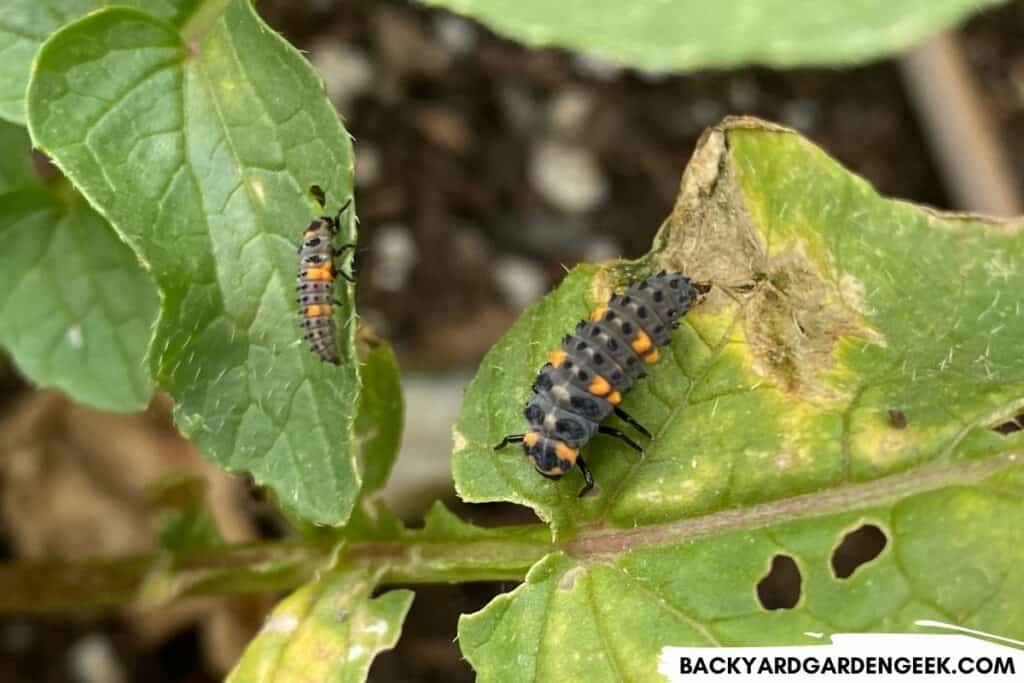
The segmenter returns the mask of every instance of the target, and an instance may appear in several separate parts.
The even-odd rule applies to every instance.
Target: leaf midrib
[[[962,461],[949,465],[920,468],[858,484],[847,484],[811,493],[744,507],[719,511],[702,516],[630,529],[609,531],[593,525],[581,528],[581,533],[562,546],[570,555],[583,556],[616,555],[635,548],[662,545],[731,532],[768,526],[794,520],[823,516],[894,503],[910,496],[951,486],[974,484],[1003,469],[1020,463],[1023,456],[1017,453],[1007,453],[980,460]]]

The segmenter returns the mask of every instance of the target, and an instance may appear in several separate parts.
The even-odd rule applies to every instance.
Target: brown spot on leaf
[[[743,323],[753,357],[753,368],[756,373],[770,379],[790,393],[828,398],[839,398],[834,390],[825,386],[821,376],[835,365],[834,347],[841,337],[852,337],[875,343],[879,343],[879,335],[865,326],[858,315],[836,302],[832,284],[823,279],[808,259],[798,249],[790,248],[778,254],[762,257],[758,263],[764,270],[755,274],[754,279],[758,284],[748,298],[743,315]]]
[[[893,428],[900,429],[906,428],[908,421],[905,411],[898,409],[889,409],[888,412],[890,423]]]
[[[979,231],[984,229],[990,231],[994,234],[1002,234],[1006,236],[1014,236],[1024,230],[1024,222],[1016,217],[1001,217],[969,212],[951,211],[946,211],[927,206],[920,206],[919,209],[929,217],[929,224],[937,228],[946,230],[951,233],[961,235],[966,239],[977,239]]]
[[[836,365],[835,347],[841,338],[859,338],[869,343],[885,345],[885,339],[865,323],[860,285],[850,274],[834,273],[835,279],[820,271],[797,242],[768,254],[739,185],[729,152],[729,132],[737,128],[756,128],[787,134],[792,132],[751,119],[733,119],[706,132],[684,174],[676,205],[655,241],[653,256],[654,267],[680,271],[692,279],[714,285],[706,298],[705,311],[737,309],[752,359],[752,370],[787,392],[804,397],[843,399],[834,388],[825,385],[824,375]]]

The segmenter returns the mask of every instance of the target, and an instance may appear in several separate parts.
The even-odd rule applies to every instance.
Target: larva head
[[[298,250],[302,267],[318,267],[333,256],[333,247],[331,241],[334,233],[328,219],[318,218],[312,221],[304,232]]]
[[[542,436],[539,432],[530,432],[525,437],[523,443],[524,452],[537,471],[542,475],[551,479],[559,479],[574,466],[578,455],[578,450],[571,447],[562,441]]]
[[[309,224],[304,232],[303,237],[304,243],[309,240],[316,237],[330,241],[336,231],[330,217],[319,217],[313,219]]]

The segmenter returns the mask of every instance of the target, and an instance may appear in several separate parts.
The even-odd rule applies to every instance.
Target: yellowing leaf
[[[394,590],[372,599],[371,595],[379,577],[374,571],[349,568],[338,568],[301,587],[279,604],[267,619],[260,634],[249,644],[240,662],[228,677],[228,683],[282,683],[312,681],[324,683],[342,683],[364,681],[375,654],[393,647],[397,641],[403,621],[414,596],[409,590]]]
[[[467,393],[453,461],[457,490],[468,501],[508,500],[529,505],[554,528],[555,551],[531,569],[526,583],[460,623],[460,645],[482,680],[658,680],[657,655],[663,645],[808,643],[806,632],[913,630],[918,619],[938,619],[1020,639],[1024,635],[1020,605],[1024,553],[1014,541],[1024,512],[1023,432],[998,433],[992,428],[1024,411],[1024,313],[1019,302],[1024,280],[1024,225],[949,215],[887,199],[794,133],[749,119],[733,119],[707,134],[686,171],[676,205],[647,256],[637,262],[576,268],[558,290],[527,311],[486,359]],[[577,471],[556,482],[539,477],[518,448],[492,449],[504,434],[524,431],[523,405],[545,356],[589,309],[638,276],[663,269],[678,271],[711,288],[621,406],[655,434],[640,457],[614,439],[597,436],[582,451],[599,485],[593,495],[577,499],[582,480]],[[833,554],[848,532],[872,525],[886,538],[880,555],[844,578],[836,574]],[[799,572],[795,601],[780,608],[757,592],[779,556]]]

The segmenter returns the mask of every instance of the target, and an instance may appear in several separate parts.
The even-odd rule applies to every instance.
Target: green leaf
[[[105,410],[130,411],[146,407],[153,388],[144,361],[159,301],[151,278],[144,272],[130,249],[118,240],[106,222],[68,188],[60,194],[36,185],[0,196],[0,346],[7,348],[21,371],[35,384],[61,389],[77,400]]]
[[[820,644],[814,633],[928,631],[914,621],[931,619],[1019,639],[1024,633],[1024,618],[1020,610],[1023,553],[1015,541],[1024,507],[1024,478],[1019,467],[960,485],[954,469],[943,481],[949,488],[919,494],[895,504],[815,518],[821,499],[759,511],[749,508],[729,517],[695,519],[678,527],[670,537],[650,545],[638,535],[607,534],[597,543],[570,545],[571,554],[551,554],[532,569],[525,583],[475,614],[462,617],[459,626],[459,645],[482,681],[584,680],[591,681],[664,681],[656,667],[663,646],[714,646]],[[846,533],[866,522],[885,531],[888,543],[881,556],[856,570],[849,579],[838,579],[832,572],[830,554]],[[792,609],[765,610],[755,592],[777,554],[794,558],[801,575],[801,601]],[[788,517],[798,521],[772,523]]]
[[[858,0],[854,2],[793,2],[789,0],[716,0],[712,2],[637,2],[626,6],[617,0],[573,0],[554,6],[543,0],[421,0],[424,4],[443,7],[478,20],[500,34],[532,46],[554,46],[575,49],[622,65],[658,70],[681,70],[712,67],[728,67],[754,63],[778,66],[847,64],[864,61],[903,50],[917,41],[959,21],[978,9],[999,4],[1003,0]]]
[[[29,78],[32,61],[39,47],[46,38],[62,26],[102,7],[113,5],[137,6],[169,21],[183,21],[200,0],[121,0],[117,2],[106,2],[99,0],[8,0],[0,17],[0,98],[0,118],[19,124],[25,124],[25,92]]]
[[[87,0],[75,2],[49,2],[45,0],[12,0],[5,5],[3,16],[0,20],[0,52],[0,117],[18,124],[25,124],[25,90],[29,79],[31,63],[39,47],[46,38],[62,25],[102,5],[94,0]]]
[[[363,479],[363,495],[379,490],[385,484],[400,447],[404,415],[404,405],[399,370],[396,357],[390,345],[382,342],[375,342],[362,359],[362,386],[358,412],[355,423],[356,447]]]
[[[362,345],[361,392],[355,426],[355,447],[362,475],[363,485],[351,518],[345,528],[346,538],[393,539],[401,535],[404,525],[379,494],[385,484],[399,451],[404,417],[404,406],[399,370],[394,352],[388,344],[372,339],[367,334],[367,343]]]
[[[400,535],[404,527],[402,523],[379,494],[386,481],[399,450],[403,424],[404,406],[397,360],[391,346],[376,339],[365,327],[358,342],[361,367],[361,389],[354,429],[354,446],[362,476],[362,487],[352,514],[342,532],[346,538],[394,539]],[[338,538],[339,530],[314,526],[293,517],[289,522],[305,537],[326,542]]]
[[[360,486],[351,440],[359,378],[354,353],[355,321],[350,287],[338,286],[336,323],[343,362],[339,368],[319,362],[303,344],[294,295],[296,248],[303,230],[318,210],[305,196],[311,183],[325,187],[332,208],[352,195],[351,143],[311,66],[294,49],[261,21],[247,1],[234,0],[202,5],[181,31],[153,16],[126,7],[101,10],[56,32],[40,50],[28,94],[29,122],[34,141],[49,154],[152,270],[162,295],[162,308],[149,359],[154,376],[176,398],[176,424],[215,462],[231,470],[251,470],[257,482],[272,485],[282,502],[315,523],[336,524],[346,521]],[[338,244],[355,241],[354,212],[346,212]]]
[[[686,172],[676,206],[657,237],[652,252],[640,262],[576,268],[557,291],[529,310],[485,359],[469,390],[457,429],[453,467],[458,492],[468,502],[507,500],[531,506],[552,525],[560,551],[533,567],[525,584],[461,623],[459,643],[483,679],[656,680],[657,653],[662,645],[801,643],[805,631],[909,631],[915,619],[937,618],[1017,638],[1024,637],[1024,616],[1006,606],[1020,604],[1024,551],[1011,542],[1024,512],[1023,431],[1003,436],[991,429],[1024,410],[1024,319],[1017,294],[1024,285],[1024,225],[936,212],[885,198],[794,133],[749,119],[730,120],[704,137]],[[577,471],[554,483],[537,476],[518,448],[491,450],[504,434],[525,431],[522,407],[545,356],[590,308],[638,276],[664,268],[685,273],[712,289],[689,313],[660,360],[624,399],[622,407],[654,433],[642,458],[613,439],[598,436],[582,450],[599,486],[595,495],[577,499],[582,480]],[[846,534],[867,520],[889,537],[883,555],[845,580],[833,576],[829,556]],[[793,557],[803,577],[801,600],[794,609],[769,611],[759,604],[755,588],[777,553]],[[889,411],[902,411],[906,424],[892,418]]]
[[[364,681],[373,659],[378,653],[392,648],[398,640],[402,623],[413,599],[413,592],[395,589],[371,600],[380,572],[345,567],[333,570],[300,588],[281,602],[267,619],[260,634],[250,643],[237,666],[226,679],[230,683],[287,683],[291,681],[322,681],[327,683]]]
[[[32,162],[30,139],[23,128],[0,121],[0,193],[33,183],[38,181]]]

